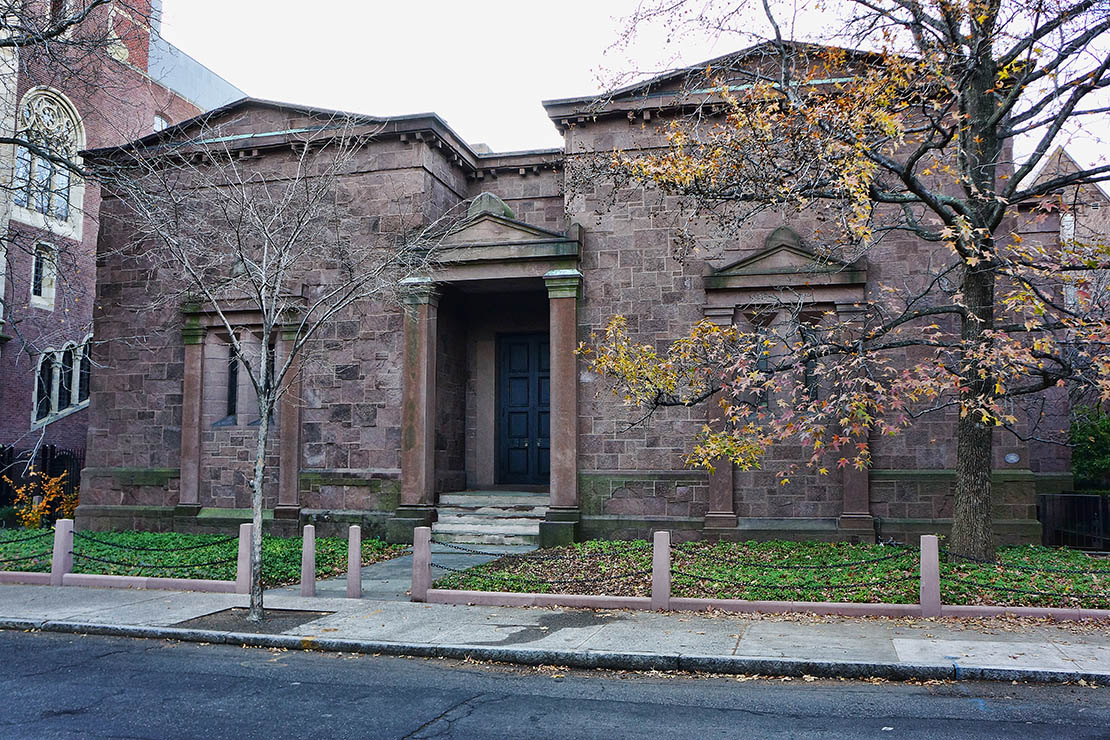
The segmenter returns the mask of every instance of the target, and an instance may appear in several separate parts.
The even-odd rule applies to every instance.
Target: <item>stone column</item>
[[[549,546],[573,542],[580,517],[577,487],[577,457],[578,445],[577,422],[577,303],[582,274],[576,269],[551,270],[544,277],[549,296],[550,354],[550,504],[546,519],[540,526],[541,546]]]
[[[858,470],[850,463],[841,470],[842,494],[842,511],[838,521],[838,528],[842,537],[855,540],[875,541],[874,521],[870,511],[869,469]]]
[[[735,512],[734,495],[734,465],[729,459],[719,459],[714,462],[714,470],[709,476],[709,507],[704,520],[704,529],[711,530],[732,529],[737,527],[738,519]],[[735,306],[706,306],[703,310],[705,317],[717,326],[727,327],[735,324]],[[708,402],[707,423],[712,427],[720,428],[724,422],[724,411],[715,398]]]
[[[709,476],[709,508],[704,520],[704,530],[735,529],[738,525],[738,518],[735,512],[734,495],[734,464],[729,459],[716,459],[714,463],[714,469]],[[708,415],[708,422],[711,427],[722,425],[724,420],[724,410],[715,400],[711,400]]]
[[[286,388],[279,402],[279,475],[278,498],[274,513],[275,518],[299,519],[299,478],[301,466],[301,453],[300,436],[301,428],[300,407],[302,380],[300,375],[301,365],[300,358],[295,356],[285,378]],[[296,332],[281,332],[280,356],[276,361],[284,362],[290,355],[296,338]]]
[[[390,538],[399,541],[411,541],[412,529],[418,526],[429,526],[435,520],[435,436],[437,313],[439,293],[434,283],[425,279],[410,279],[405,284],[404,329],[404,377],[402,403],[401,476],[401,503],[394,517]]]
[[[201,448],[201,425],[205,329],[198,325],[190,325],[188,318],[183,334],[185,356],[184,362],[180,448],[179,500],[174,516],[194,516],[200,511],[199,496],[199,487]]]
[[[874,519],[870,511],[869,469],[858,470],[850,463],[841,469],[842,497],[841,514],[838,520],[839,536],[854,541],[875,541]],[[862,309],[853,305],[838,304],[836,308],[838,320],[851,321],[862,313]],[[868,443],[874,443],[871,438]]]

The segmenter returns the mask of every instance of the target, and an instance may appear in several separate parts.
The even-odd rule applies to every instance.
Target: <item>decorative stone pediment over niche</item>
[[[706,277],[706,290],[771,289],[782,287],[796,288],[809,286],[862,284],[866,282],[866,268],[860,264],[849,264],[836,259],[819,256],[806,248],[797,233],[787,227],[778,227],[766,238],[763,249],[757,253],[716,270]]]
[[[439,261],[449,263],[485,261],[549,259],[563,257],[577,258],[580,240],[576,228],[564,234],[531,225],[516,219],[511,209],[496,195],[486,192],[476,197],[469,207],[467,219],[456,227],[443,241]]]

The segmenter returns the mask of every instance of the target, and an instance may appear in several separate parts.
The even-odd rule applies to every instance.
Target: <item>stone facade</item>
[[[795,279],[795,262],[807,254],[796,238],[815,225],[768,222],[752,240],[708,238],[698,259],[673,260],[675,199],[638,186],[615,190],[605,182],[567,187],[576,154],[659,145],[666,103],[631,93],[601,105],[597,99],[550,101],[544,105],[566,139],[564,149],[504,154],[476,153],[434,115],[366,120],[376,134],[341,184],[344,228],[352,235],[395,232],[399,207],[428,221],[471,199],[471,216],[449,239],[429,280],[407,286],[405,305],[366,304],[333,324],[322,339],[329,360],[302,373],[297,401],[284,404],[276,422],[266,500],[276,528],[293,529],[298,520],[335,524],[358,520],[389,538],[405,539],[412,526],[435,520],[438,497],[446,493],[507,488],[505,338],[541,336],[551,365],[539,375],[549,391],[537,405],[546,423],[540,476],[530,488],[550,492],[542,540],[645,536],[655,529],[672,529],[677,539],[750,537],[866,540],[944,530],[951,515],[954,418],[934,416],[895,438],[876,440],[871,471],[793,475],[790,486],[780,486],[774,471],[805,458],[800,447],[777,447],[759,472],[688,469],[684,460],[691,440],[712,417],[705,407],[667,410],[638,423],[600,379],[588,373],[574,349],[616,313],[626,316],[633,335],[665,345],[704,317],[721,323],[744,322],[744,307]],[[248,418],[222,425],[220,403],[226,396],[226,348],[200,313],[171,316],[139,346],[120,341],[149,325],[149,317],[128,309],[170,276],[144,273],[142,249],[110,214],[122,205],[107,201],[100,237],[95,359],[104,368],[93,380],[89,452],[79,520],[97,526],[203,527],[242,515],[252,427]],[[1038,540],[1034,494],[1069,486],[1067,452],[998,438],[996,527],[1002,541]],[[912,278],[935,246],[893,237],[868,254],[866,262],[807,278],[803,291],[816,308],[844,312],[874,292],[880,280]],[[251,138],[263,171],[290,155],[283,133],[329,114],[300,107],[246,100],[217,114]]]

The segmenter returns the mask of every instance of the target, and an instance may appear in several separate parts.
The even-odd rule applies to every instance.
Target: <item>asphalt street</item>
[[[850,681],[759,679],[521,668],[446,661],[259,649],[150,640],[0,631],[0,737],[7,738],[414,738],[765,738],[997,738],[1110,739],[1110,688],[968,683],[920,685]]]

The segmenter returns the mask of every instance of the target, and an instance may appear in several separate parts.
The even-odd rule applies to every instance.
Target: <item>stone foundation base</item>
[[[655,531],[670,530],[674,542],[698,540],[746,541],[755,540],[874,542],[879,538],[914,544],[922,534],[948,535],[951,528],[951,519],[875,519],[874,529],[859,528],[858,523],[829,518],[741,518],[735,527],[706,527],[704,517],[628,517],[612,515],[582,515],[576,510],[560,511],[540,524],[540,545],[550,547],[591,539],[650,539]],[[75,512],[75,528],[97,531],[145,531],[235,534],[240,523],[251,521],[250,510],[185,507],[80,505]],[[436,516],[433,508],[403,507],[395,511],[358,511],[302,509],[296,518],[280,518],[272,510],[264,511],[263,526],[266,534],[297,537],[305,524],[314,524],[320,537],[346,537],[349,525],[359,524],[364,538],[377,537],[393,543],[411,543],[415,526],[430,526]],[[1037,544],[1041,541],[1041,522],[1026,519],[1008,520],[997,519],[994,526],[998,545]]]
[[[566,508],[560,509],[552,508],[547,511],[546,520],[539,523],[539,547],[553,547],[571,544],[578,540],[581,515],[580,510]]]
[[[131,530],[165,532],[228,534],[238,533],[238,524],[251,521],[250,510],[186,507],[80,505],[75,512],[75,528],[96,531],[122,531]],[[263,531],[267,534],[286,537],[299,537],[304,524],[314,524],[318,537],[346,537],[350,525],[357,524],[361,527],[363,539],[375,537],[386,539],[388,522],[393,512],[368,512],[301,509],[296,518],[282,518],[270,510],[263,511]]]
[[[950,535],[952,519],[883,519],[877,521],[876,529],[882,539],[892,538],[897,541],[912,544],[916,543],[923,534]],[[1010,520],[994,519],[994,529],[996,544],[1007,545],[1041,544],[1042,526],[1039,521],[1026,519]]]
[[[417,527],[431,526],[436,519],[437,512],[435,507],[427,506],[415,506],[401,505],[391,515],[385,523],[384,539],[388,542],[398,544],[413,544],[413,530]]]

